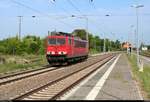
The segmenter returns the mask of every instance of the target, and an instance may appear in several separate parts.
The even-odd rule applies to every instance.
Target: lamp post
[[[103,47],[103,51],[105,54],[106,50],[106,46],[105,41],[105,36],[104,38],[104,42],[103,45],[104,43]]]
[[[122,41],[120,45],[121,50],[122,52],[122,47],[123,37],[121,35],[120,41]]]
[[[84,16],[79,16],[73,15],[70,17],[75,17],[79,18],[83,19],[82,18],[86,20],[86,37],[88,44],[87,42],[87,47],[89,50],[89,43],[88,30],[88,17]]]
[[[19,26],[18,35],[18,39],[21,40],[21,36],[22,26],[22,20],[23,16],[18,16],[19,20]],[[32,18],[35,18],[37,16],[32,16]]]
[[[129,50],[128,52],[129,46],[129,34],[128,32],[127,43],[127,54],[129,54]]]
[[[34,19],[37,17],[35,16],[30,16]],[[33,35],[35,33],[37,33],[33,31]]]
[[[104,41],[103,50],[104,54],[106,51],[106,42],[105,39],[106,40],[104,35]],[[104,15],[107,16],[111,16],[108,14]]]
[[[133,25],[131,25],[131,30],[132,36],[135,36],[132,38],[135,38],[131,40],[132,44],[131,42],[132,50],[133,52],[133,50],[134,46],[133,48],[134,44],[135,42],[136,44],[136,40],[134,43],[134,39],[136,39],[136,37],[135,26]]]
[[[137,26],[136,32],[137,38],[137,65],[140,69],[140,66],[139,63],[140,65],[139,61],[140,63],[139,54],[139,44],[138,31],[138,18],[139,20],[138,13],[138,8],[143,7],[145,6],[143,5],[133,5],[130,7],[134,7],[136,10],[136,20],[137,18],[136,22]]]
[[[114,42],[116,41],[116,37],[115,33],[111,32],[112,36],[114,39],[113,38]],[[116,48],[116,44],[115,43],[114,48],[115,48]],[[114,50],[115,50],[115,49],[114,49]]]
[[[22,17],[24,16],[18,16],[19,20],[19,28],[18,35],[18,39],[21,39],[21,31],[22,21]]]
[[[110,40],[110,51],[112,51],[112,43],[111,43],[113,40],[112,38],[112,41]],[[110,33],[112,37],[113,39],[114,36],[114,35],[111,31]]]
[[[109,53],[111,50],[111,40],[109,40]]]
[[[37,16],[32,16],[32,18],[35,18]]]

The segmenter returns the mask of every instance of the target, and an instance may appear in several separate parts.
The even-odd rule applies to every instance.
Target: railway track
[[[44,67],[46,68],[42,68],[28,71],[18,73],[10,75],[4,76],[5,77],[0,77],[0,85],[5,85],[5,84],[20,80],[26,78],[36,75],[51,71],[55,70],[58,68],[56,67]]]
[[[48,64],[49,65],[44,65],[40,68],[34,69],[30,69],[19,71],[12,72],[6,73],[3,74],[5,75],[1,75],[0,73],[0,81],[2,79],[11,77],[23,74],[32,72],[37,71],[44,69],[49,68],[52,66]],[[104,55],[103,52],[102,54],[96,55],[95,56],[89,55],[89,58],[92,58],[96,56]],[[109,53],[108,52],[108,54],[109,54]]]
[[[46,84],[32,90],[19,96],[13,99],[16,100],[47,100],[51,99],[54,100],[56,99],[64,93],[69,89],[73,87],[73,86],[77,84],[82,80],[95,71],[101,66],[103,65],[115,56],[116,55],[108,55],[110,56],[106,56],[99,60],[94,63],[93,63],[78,70],[72,72],[68,74],[61,76],[63,77],[56,78],[56,80],[54,80]]]
[[[51,67],[50,65],[44,65],[40,68],[34,69],[29,69],[21,71],[13,72],[5,73],[5,75],[1,75],[0,78],[1,79],[2,79],[15,76],[18,75],[20,75],[24,73],[27,73],[40,70],[43,69],[45,69]]]
[[[144,52],[146,53],[140,53],[140,55],[150,58],[150,53],[148,52]]]
[[[94,57],[89,58],[88,60],[81,63],[73,64],[69,66],[62,66],[62,68],[52,68],[40,70],[31,72],[30,71],[25,72],[25,74],[21,74],[21,73],[16,75],[12,75],[5,77],[1,78],[0,93],[0,99],[6,100],[8,99],[10,100],[15,99],[19,99],[16,97],[19,97],[23,95],[31,92],[32,91],[37,90],[41,87],[43,87],[48,84],[51,83],[53,83],[57,81],[66,76],[69,76],[69,74],[77,72],[82,70],[85,69],[85,68],[95,64],[100,61],[102,61],[107,58],[116,54],[105,54],[107,55],[102,55]]]
[[[49,65],[46,65],[42,66],[42,68],[34,69],[25,71],[12,74],[3,76],[0,77],[0,85],[5,85],[5,84],[20,80],[26,78],[36,75],[51,71],[56,70],[57,70],[58,67],[53,67]],[[94,58],[94,55],[93,57],[91,56],[90,58]]]

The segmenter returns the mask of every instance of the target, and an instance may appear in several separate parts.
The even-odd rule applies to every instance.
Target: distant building
[[[132,45],[128,42],[124,42],[122,45],[122,47],[126,49],[127,48],[131,47],[132,49]]]
[[[142,47],[143,52],[144,51],[147,51],[149,49],[146,47]]]

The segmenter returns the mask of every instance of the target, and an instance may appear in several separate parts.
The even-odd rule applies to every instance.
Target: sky
[[[93,3],[89,0],[0,0],[0,40],[10,37],[14,37],[18,33],[19,25],[19,20],[18,16],[23,16],[22,18],[21,37],[23,37],[27,35],[34,35],[42,37],[44,37],[47,35],[48,31],[54,31],[71,32],[75,29],[83,29],[87,28],[87,17],[88,19],[88,31],[93,34],[98,36],[101,38],[108,38],[112,40],[116,40],[117,39],[121,41],[125,41],[129,40],[133,45],[135,42],[136,18],[136,13],[135,8],[131,7],[131,5],[137,4],[141,4],[145,6],[143,8],[139,8],[139,38],[140,42],[144,42],[146,44],[150,44],[150,0],[93,0]],[[77,17],[71,17],[71,15],[75,15]],[[35,15],[35,18],[31,17]],[[87,16],[82,16],[85,15]],[[105,16],[108,15],[110,16]]]

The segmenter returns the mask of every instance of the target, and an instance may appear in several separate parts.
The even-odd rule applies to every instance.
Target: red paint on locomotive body
[[[46,42],[46,53],[47,59],[49,63],[58,62],[66,62],[70,60],[78,58],[78,59],[83,58],[87,58],[88,56],[88,50],[87,46],[88,42],[85,40],[83,40],[79,38],[75,37],[71,35],[72,36],[60,35],[50,35],[52,36],[48,36]]]

